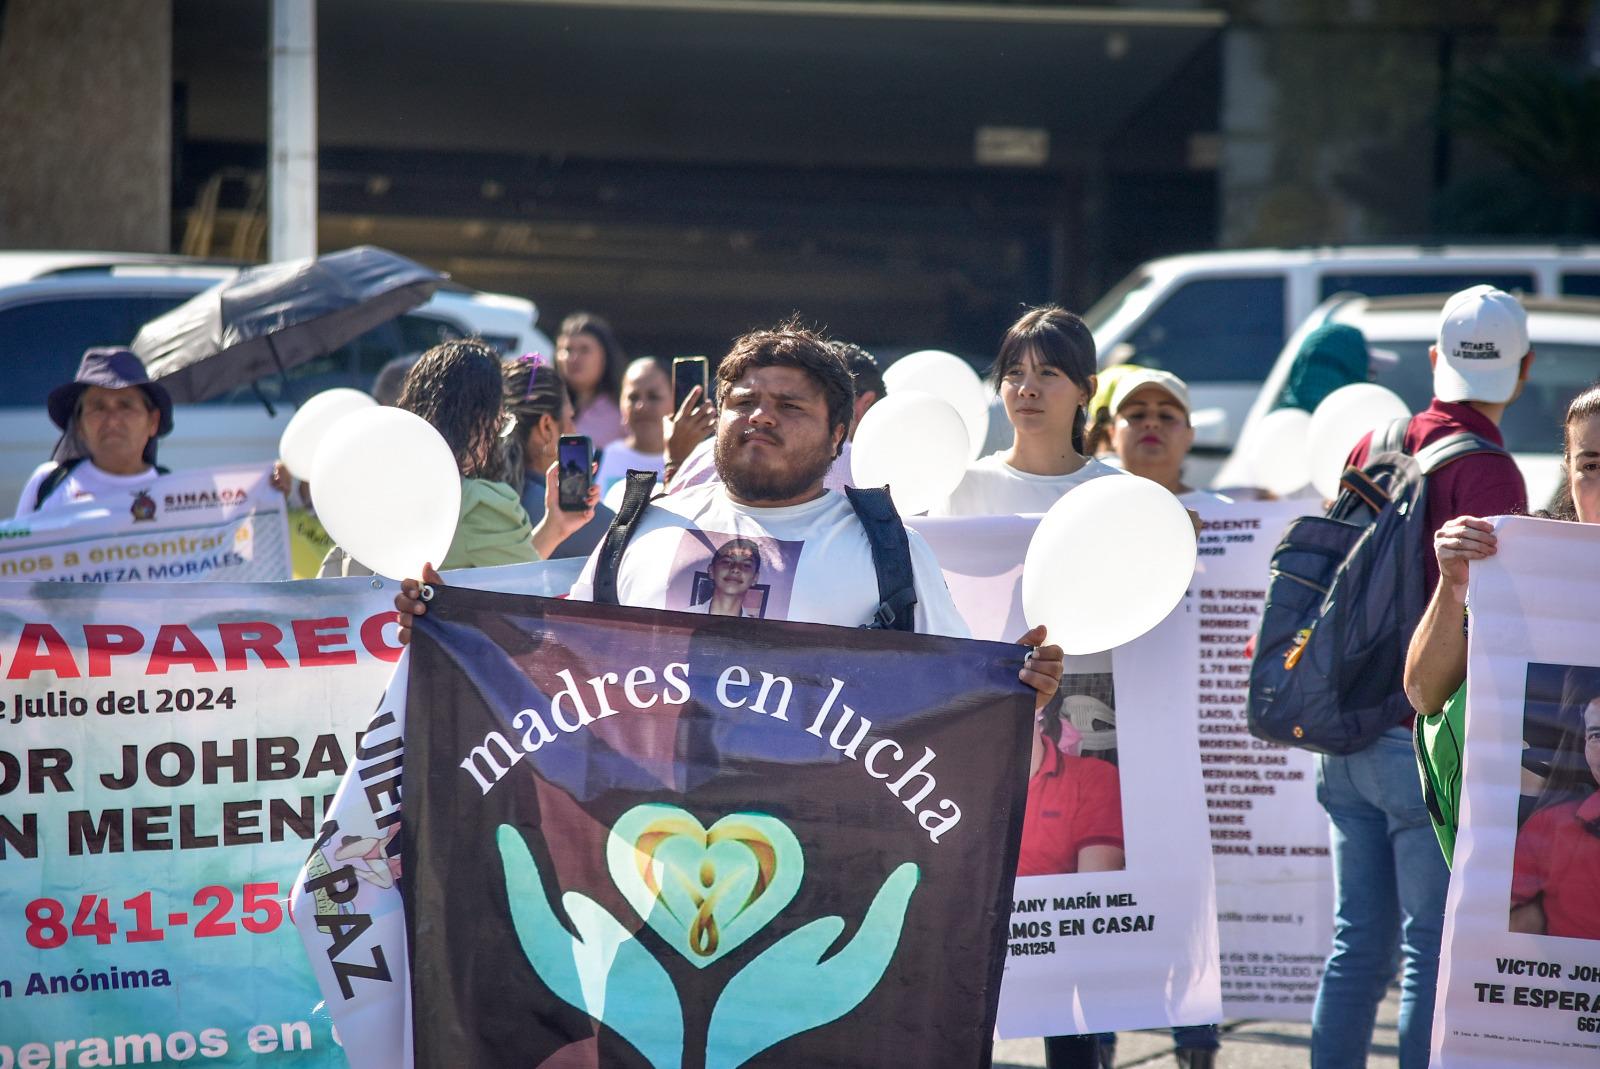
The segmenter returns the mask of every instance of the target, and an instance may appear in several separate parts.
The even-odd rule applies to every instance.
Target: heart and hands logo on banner
[[[704,969],[757,933],[791,903],[804,872],[801,844],[781,822],[763,813],[734,813],[706,828],[691,814],[675,806],[647,803],[629,811],[614,825],[607,846],[607,862],[616,887],[651,928],[687,962]],[[570,936],[546,898],[536,863],[516,829],[504,824],[496,831],[513,919],[523,950],[539,977],[559,998],[627,1038],[658,1069],[682,1065],[682,1007],[670,976],[602,906],[578,892],[568,892],[561,902],[579,932]],[[907,862],[896,869],[874,899],[854,938],[824,964],[821,959],[846,927],[843,917],[822,917],[783,937],[730,978],[713,1011],[705,1055],[707,1069],[737,1066],[792,1035],[834,1020],[854,1009],[880,981],[899,942],[906,908],[917,883],[917,866]],[[731,1023],[764,1011],[765,1027],[758,1033]],[[810,989],[825,991],[826,999],[794,997]]]
[[[636,911],[664,940],[697,967],[708,966],[761,929],[793,899],[804,870],[801,846],[786,826],[768,814],[737,813],[718,820],[708,831],[693,815],[675,806],[648,804],[629,811],[613,826],[607,849],[607,861],[613,881]]]

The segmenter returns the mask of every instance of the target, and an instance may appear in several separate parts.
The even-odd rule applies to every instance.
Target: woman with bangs
[[[1095,477],[1124,474],[1117,469],[1085,455],[1087,408],[1097,386],[1096,350],[1092,334],[1079,317],[1054,305],[1029,309],[1006,333],[989,378],[1001,399],[1015,435],[1011,449],[974,461],[944,507],[934,511],[936,515],[958,516],[1044,513],[1065,493]]]
[[[1096,353],[1092,334],[1079,317],[1054,305],[1029,309],[1004,335],[990,378],[1016,434],[1011,449],[975,461],[938,515],[953,516],[1036,514],[1046,512],[1062,495],[1094,478],[1125,473],[1085,454],[1088,403],[1096,391]],[[1035,731],[1018,875],[1121,870],[1125,863],[1118,770],[1111,762],[1077,754],[1074,738],[1054,704],[1045,710]],[[1094,1035],[1045,1037],[1047,1069],[1097,1069],[1101,1064],[1100,1038]]]

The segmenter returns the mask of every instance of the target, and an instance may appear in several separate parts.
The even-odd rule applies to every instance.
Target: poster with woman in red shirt
[[[1017,876],[1032,876],[1119,871],[1125,867],[1122,803],[1116,756],[1115,721],[1112,675],[1108,673],[1070,674],[1062,680],[1061,699],[1043,710],[1034,740],[1029,784]]]
[[[1595,940],[1600,939],[1600,668],[1531,664],[1524,723],[1526,783],[1541,786],[1532,799],[1532,811],[1521,824],[1517,834],[1511,888],[1510,931]],[[1560,739],[1544,761],[1536,740],[1549,733],[1553,712]],[[1560,697],[1553,703],[1543,695],[1559,679]]]

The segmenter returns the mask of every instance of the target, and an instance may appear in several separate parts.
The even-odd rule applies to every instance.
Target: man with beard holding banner
[[[869,626],[880,606],[877,572],[865,530],[846,498],[823,488],[824,477],[848,437],[853,400],[853,382],[841,356],[815,333],[785,325],[741,337],[717,369],[720,414],[715,456],[720,482],[655,499],[638,519],[615,568],[615,598],[597,596],[596,571],[608,548],[604,543],[591,558],[570,597],[577,600],[614,600],[624,605],[685,611],[700,608],[693,594],[708,583],[713,562],[723,546],[737,537],[761,548],[760,574],[771,584],[764,618],[853,626]],[[967,638],[968,630],[950,598],[934,556],[917,533],[907,531],[915,586],[915,631]],[[1041,693],[1040,705],[1054,692],[1062,670],[1060,647],[1043,645],[1044,629],[1036,628],[1017,641],[1031,649],[1018,677]],[[408,579],[396,599],[405,642],[412,618],[426,613],[419,582]],[[437,573],[429,569],[423,579],[438,584]]]
[[[848,429],[852,387],[843,363],[817,335],[787,326],[742,337],[718,370],[720,483],[659,499],[631,518],[627,509],[565,603],[436,588],[426,606],[414,580],[397,597],[405,637],[413,639],[405,761],[409,792],[402,832],[414,1002],[428,1007],[413,1027],[416,1065],[649,1066],[988,1064],[1035,708],[1057,689],[1062,654],[1035,628],[1020,672],[1013,646],[970,642],[926,545],[913,533],[906,544],[916,602],[884,604],[869,531],[851,503],[821,487]],[[760,556],[740,610],[767,623],[693,611],[720,549],[733,542]]]

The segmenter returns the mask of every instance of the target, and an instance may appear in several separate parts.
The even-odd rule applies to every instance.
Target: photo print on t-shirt
[[[795,571],[805,542],[698,530],[685,531],[674,561],[665,607],[690,612],[767,619],[787,619]]]
[[[1514,851],[1508,927],[1510,931],[1600,940],[1600,667],[1532,663],[1528,666],[1525,690],[1518,828]]]
[[[1117,759],[1115,702],[1111,672],[1065,674],[1057,695],[1040,714],[1039,728],[1046,747],[1037,772],[1031,777],[1017,875],[1053,875],[1095,871],[1119,871],[1125,867],[1122,804]]]

